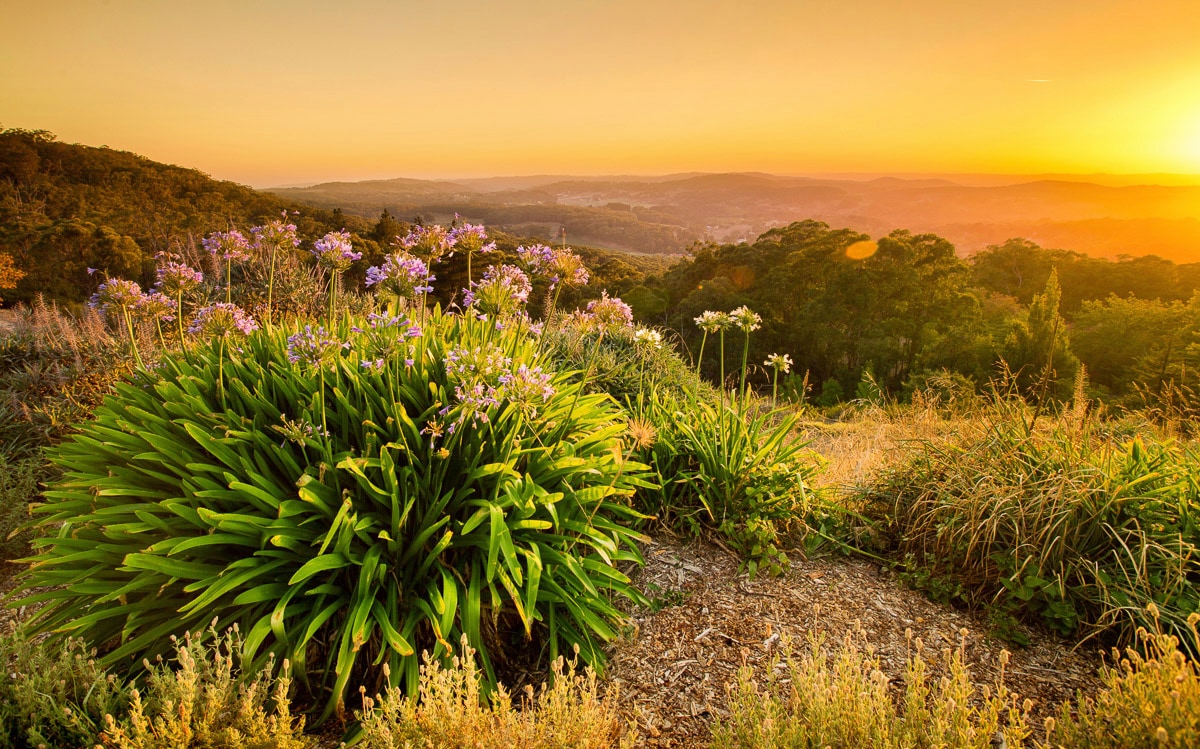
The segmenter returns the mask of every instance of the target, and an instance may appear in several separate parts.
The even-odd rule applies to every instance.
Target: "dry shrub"
[[[558,658],[552,665],[550,685],[543,685],[539,692],[528,686],[517,710],[503,685],[486,698],[481,692],[481,677],[474,654],[464,638],[461,655],[454,657],[452,668],[444,668],[427,656],[422,669],[420,692],[416,699],[406,698],[402,691],[394,687],[375,699],[364,697],[364,710],[360,717],[365,749],[413,749],[431,746],[441,749],[544,749],[554,747],[592,749],[632,746],[632,737],[625,735],[625,727],[617,712],[616,687],[601,688],[592,669],[579,673],[576,662]]]
[[[1114,665],[1103,670],[1100,677],[1105,688],[1093,699],[1079,696],[1074,704],[1064,704],[1057,719],[1047,719],[1048,748],[1133,749],[1137,747],[1176,749],[1200,746],[1200,668],[1181,651],[1179,639],[1156,630],[1151,632],[1142,627],[1137,634],[1143,650],[1129,648],[1123,653],[1113,650]],[[1200,637],[1197,633],[1200,613],[1192,613],[1187,620],[1195,650],[1200,653]],[[1152,618],[1156,616],[1156,606],[1149,611]]]
[[[1029,705],[1018,705],[1018,697],[1003,685],[1003,668],[995,689],[975,687],[964,659],[965,633],[957,649],[943,651],[948,673],[932,684],[920,639],[912,640],[905,676],[906,689],[895,696],[877,658],[860,631],[846,636],[835,651],[826,647],[823,636],[811,635],[808,649],[797,655],[785,640],[782,659],[773,660],[761,685],[750,667],[743,668],[731,690],[730,717],[714,725],[713,749],[775,749],[819,747],[872,747],[876,749],[990,749],[1001,736],[1010,749],[1020,748],[1030,732],[1025,719]],[[1001,653],[1001,664],[1007,663],[1007,653]]]
[[[149,667],[145,690],[131,689],[128,712],[120,721],[107,714],[103,739],[106,745],[118,749],[177,749],[184,747],[203,749],[304,749],[313,745],[315,741],[302,735],[303,721],[292,718],[288,697],[290,683],[286,661],[279,676],[274,676],[271,662],[253,674],[241,674],[241,641],[235,627],[221,637],[211,630],[211,644],[206,646],[190,634],[177,647],[176,665],[161,664]]]

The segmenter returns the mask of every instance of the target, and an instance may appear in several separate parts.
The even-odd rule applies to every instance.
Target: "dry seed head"
[[[1157,620],[1159,617],[1159,610],[1154,602],[1150,602],[1147,606],[1147,611],[1150,615],[1152,617]]]
[[[1047,717],[1044,722],[1044,727],[1047,735],[1052,734],[1055,728],[1056,724],[1056,719],[1053,717]]]
[[[1033,707],[1033,702],[1031,698],[1026,698],[1022,705],[1023,712],[1027,713],[1031,711]]]
[[[1011,657],[1011,653],[1005,649],[1002,649],[999,658],[1001,666],[1007,666],[1010,661]]]
[[[1167,730],[1163,726],[1159,726],[1156,731],[1156,738],[1159,743],[1166,744],[1168,741],[1168,734]]]

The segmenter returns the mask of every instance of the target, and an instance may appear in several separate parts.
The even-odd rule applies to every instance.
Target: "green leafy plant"
[[[552,657],[577,644],[585,663],[603,663],[602,643],[616,636],[623,617],[611,596],[643,600],[615,564],[640,561],[626,497],[649,484],[645,466],[626,458],[619,445],[619,411],[605,395],[582,395],[572,378],[542,372],[530,336],[471,317],[446,315],[430,312],[421,331],[404,317],[348,320],[333,331],[257,331],[223,354],[216,344],[197,347],[123,383],[80,433],[51,453],[66,476],[48,493],[26,585],[48,588],[23,600],[45,604],[32,621],[37,631],[82,637],[104,649],[103,662],[123,672],[138,672],[143,658],[162,654],[169,634],[201,628],[214,618],[242,629],[246,661],[256,667],[271,657],[290,660],[297,683],[325,703],[325,716],[341,712],[352,678],[374,690],[387,679],[416,693],[421,650],[444,657],[465,633],[490,680],[508,642],[545,641]]]

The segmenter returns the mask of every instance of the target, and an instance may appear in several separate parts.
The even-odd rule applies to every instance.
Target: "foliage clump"
[[[627,496],[647,483],[645,467],[627,458],[619,440],[620,414],[606,396],[584,395],[581,383],[541,369],[534,340],[513,326],[498,331],[492,321],[430,310],[421,323],[402,315],[355,318],[308,336],[278,327],[164,356],[160,366],[121,384],[80,433],[51,453],[66,475],[39,510],[44,533],[26,583],[53,588],[25,599],[47,604],[34,618],[35,629],[77,635],[108,648],[103,662],[127,674],[139,671],[142,659],[164,652],[167,635],[219,618],[242,629],[248,661],[258,666],[270,655],[290,661],[299,681],[326,703],[326,714],[341,712],[352,678],[375,688],[386,663],[394,681],[416,690],[421,650],[448,656],[451,642],[466,634],[490,678],[510,643],[545,642],[552,656],[577,644],[586,663],[602,663],[601,644],[615,636],[622,617],[609,595],[639,596],[615,564],[639,559]]]

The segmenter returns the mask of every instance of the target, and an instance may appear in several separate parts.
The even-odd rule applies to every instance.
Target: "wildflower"
[[[385,360],[381,358],[374,360],[364,360],[360,362],[360,367],[370,372],[375,373],[382,371],[385,366]]]
[[[554,250],[547,246],[539,244],[529,246],[521,245],[516,248],[519,262],[530,275],[539,276],[549,275],[549,271],[552,265],[554,256]]]
[[[303,330],[289,336],[287,344],[287,359],[293,363],[300,363],[316,366],[320,366],[332,360],[338,350],[348,345],[335,339],[322,327],[318,325],[315,329],[310,325],[306,325]]]
[[[630,419],[626,426],[626,431],[630,437],[634,449],[647,449],[651,447],[655,444],[657,437],[657,430],[653,424],[647,419],[640,417],[635,417]]]
[[[772,354],[764,361],[764,365],[784,374],[790,373],[793,362],[789,355]]]
[[[480,314],[500,317],[510,315],[518,311],[519,307],[527,302],[532,286],[528,276],[517,267],[508,265],[489,266],[480,282],[473,284],[471,289],[465,291],[463,300],[465,305],[474,309]]]
[[[361,259],[362,253],[353,251],[349,233],[344,231],[330,232],[314,242],[312,252],[316,257],[319,264],[340,273],[348,269],[353,262]]]
[[[366,275],[366,286],[373,286],[400,299],[415,299],[418,295],[432,292],[433,288],[429,283],[435,279],[426,263],[418,258],[402,253],[395,253],[386,257],[382,265],[369,267]]]
[[[246,335],[258,329],[258,324],[252,317],[238,306],[228,303],[217,303],[197,310],[193,316],[187,332],[194,335],[202,335],[208,337],[227,337],[235,333]]]
[[[302,445],[309,439],[315,437],[329,437],[330,433],[311,423],[301,420],[292,421],[281,415],[281,424],[271,427],[276,431],[284,435],[286,441],[291,441]]]
[[[94,275],[98,270],[99,269],[89,267],[87,268],[86,269],[87,275]]]
[[[632,308],[617,297],[609,297],[605,291],[600,299],[589,302],[586,308],[585,315],[591,322],[602,329],[611,326],[632,326]]]
[[[205,249],[214,257],[218,256],[228,261],[243,260],[248,258],[249,243],[245,236],[239,231],[235,229],[227,232],[212,232],[202,242]]]
[[[660,332],[656,330],[642,327],[638,327],[634,334],[634,339],[635,343],[647,345],[651,348],[656,349],[661,348],[663,343],[662,336]]]
[[[168,261],[156,269],[156,282],[153,288],[158,292],[174,297],[187,293],[199,286],[203,281],[203,274],[183,263],[174,261]]]
[[[485,226],[465,223],[451,230],[447,236],[447,242],[457,251],[486,254],[496,249],[496,243],[487,241]]]
[[[732,319],[728,313],[713,311],[706,311],[694,319],[695,323],[706,333],[715,333],[728,328],[733,324]]]
[[[520,263],[531,275],[548,279],[552,290],[560,283],[566,286],[579,286],[586,285],[590,279],[589,273],[581,258],[568,248],[554,249],[540,244],[529,246],[518,246],[517,252]]]
[[[100,285],[89,301],[89,307],[105,313],[114,308],[131,309],[136,307],[143,295],[139,284],[133,281],[122,279],[108,279]]]
[[[286,247],[298,247],[301,242],[297,234],[297,226],[287,220],[287,212],[283,211],[283,220],[277,219],[270,221],[263,225],[252,227],[250,231],[254,238],[253,245],[256,250],[279,249]]]
[[[729,313],[729,318],[734,326],[741,328],[744,332],[748,333],[761,327],[762,317],[745,306],[742,306]]]
[[[445,228],[436,224],[428,226],[416,225],[405,237],[397,237],[397,244],[412,254],[425,259],[430,263],[436,262],[442,257],[452,251],[454,242]]]
[[[134,308],[137,315],[144,319],[156,319],[164,321],[171,321],[175,319],[174,313],[177,305],[176,301],[157,291],[142,295],[138,300]]]
[[[509,401],[528,414],[536,413],[536,406],[547,401],[557,392],[551,384],[552,374],[542,371],[540,367],[529,367],[522,363],[515,371],[499,375],[498,382],[500,386],[497,394],[500,399]]]

